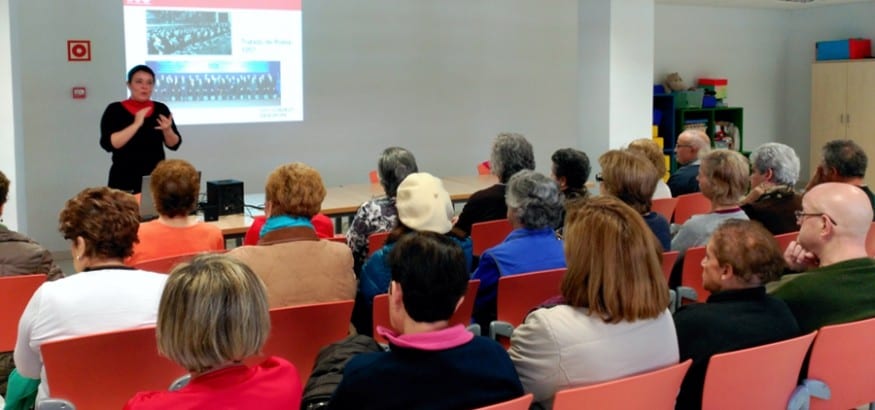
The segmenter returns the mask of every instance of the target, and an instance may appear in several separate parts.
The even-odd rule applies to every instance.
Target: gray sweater
[[[689,248],[702,246],[706,245],[712,233],[720,224],[729,219],[734,219],[749,220],[748,216],[739,207],[737,210],[726,212],[727,211],[713,212],[706,214],[694,215],[682,225],[677,233],[671,241],[671,250],[683,253]]]

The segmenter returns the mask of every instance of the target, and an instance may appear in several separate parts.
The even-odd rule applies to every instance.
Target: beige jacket
[[[279,229],[265,234],[256,246],[243,246],[231,250],[227,254],[247,264],[264,282],[267,288],[270,307],[272,308],[340,300],[354,300],[357,287],[356,280],[353,270],[353,258],[349,247],[344,244],[325,240],[320,240],[312,229],[304,227],[292,227]]]

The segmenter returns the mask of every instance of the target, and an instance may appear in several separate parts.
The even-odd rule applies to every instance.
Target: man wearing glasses
[[[866,194],[853,184],[828,182],[815,186],[804,195],[802,201],[802,210],[795,213],[800,229],[796,241],[791,242],[784,253],[784,258],[791,270],[805,272],[785,279],[773,292],[774,296],[784,300],[796,318],[803,334],[827,325],[843,323],[875,317],[875,260],[868,257],[866,250],[866,238],[874,214]]]
[[[710,151],[710,139],[702,130],[687,130],[679,134],[675,148],[675,153],[676,161],[681,167],[674,172],[670,177],[667,183],[671,191],[673,197],[700,191],[698,182],[696,178],[699,171],[699,157]]]

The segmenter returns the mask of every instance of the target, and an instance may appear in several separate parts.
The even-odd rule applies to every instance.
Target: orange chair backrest
[[[553,410],[563,410],[580,409],[585,402],[586,408],[605,410],[648,409],[674,409],[677,395],[682,381],[693,360],[689,359],[684,362],[661,369],[602,383],[562,390],[556,393],[553,406]]]
[[[336,235],[336,236],[325,238],[325,240],[346,244],[347,240],[345,236],[341,235]]]
[[[149,390],[156,391],[165,391],[175,379],[187,373],[185,369],[158,354],[154,326],[75,337],[43,343],[40,348],[50,389],[51,398],[70,400],[78,409],[120,409],[137,392]]]
[[[746,349],[714,355],[709,360],[704,383],[702,409],[724,408],[729,409],[785,409],[798,382],[799,372],[806,354],[817,331],[809,334],[782,341]],[[745,388],[738,385],[738,380],[745,380]]]
[[[491,171],[491,169],[489,161],[488,160],[482,162],[477,165],[478,175],[490,175]]]
[[[458,324],[467,326],[470,324],[477,292],[480,283],[479,279],[469,280],[467,289],[462,303],[449,320],[451,326]],[[389,309],[388,294],[381,294],[374,297],[372,313],[373,317],[373,337],[378,343],[385,344],[389,342],[382,336],[378,334],[376,330],[378,325],[387,328],[392,328],[389,316]]]
[[[794,232],[791,232],[783,234],[775,235],[775,239],[777,240],[779,247],[782,253],[784,252],[791,242],[795,240],[798,236],[798,231]]]
[[[134,264],[133,267],[140,270],[168,274],[177,264],[190,261],[192,259],[197,255],[204,252],[196,252],[194,253],[188,253],[175,255],[152,259],[142,261]]]
[[[680,251],[665,251],[662,255],[662,269],[667,282],[668,280],[669,282],[673,267],[679,257]]]
[[[371,170],[369,173],[369,180],[371,184],[377,184],[380,182],[379,177],[377,170]]]
[[[497,320],[508,322],[515,328],[523,321],[530,310],[552,297],[560,294],[560,285],[566,271],[566,267],[557,269],[547,270],[523,274],[504,276],[499,279],[497,293]]]
[[[660,214],[664,217],[669,221],[671,221],[679,200],[678,198],[661,198],[657,199],[652,199],[652,205],[651,210]]]
[[[14,350],[17,339],[17,335],[19,320],[31,297],[41,284],[46,281],[47,275],[43,274],[34,274],[32,275],[9,276],[0,278],[0,323],[0,352],[9,352]]]
[[[875,257],[875,222],[873,222],[868,232],[866,240],[866,248],[868,256]]]
[[[482,407],[474,410],[528,410],[531,403],[533,399],[533,395],[534,394],[530,393],[525,395],[518,398],[499,403],[485,407]]]
[[[807,378],[823,381],[830,387],[831,395],[829,401],[811,397],[811,410],[830,409],[843,409],[854,408],[865,403],[875,402],[875,354],[872,347],[875,339],[875,318],[859,321],[822,327],[815,338],[810,355]]]
[[[472,241],[472,255],[480,255],[486,250],[502,242],[508,235],[512,231],[512,227],[507,219],[498,220],[476,223],[472,225],[470,234]]]
[[[681,225],[688,220],[692,215],[709,213],[711,209],[711,202],[700,192],[681,195],[677,197],[678,201],[674,215],[674,223]]]
[[[702,276],[703,270],[701,262],[706,253],[706,248],[704,247],[696,247],[687,249],[683,261],[682,280],[681,285],[692,288],[697,294],[697,301],[701,302],[705,302],[711,293],[704,289]]]
[[[306,384],[315,363],[316,358],[320,349],[347,336],[350,328],[350,323],[354,301],[348,300],[270,309],[271,325],[271,333],[262,351],[265,356],[279,356],[289,361],[297,368],[302,384]],[[255,360],[246,360],[250,363],[257,363],[264,358],[259,358]]]
[[[387,239],[389,235],[389,232],[380,232],[371,234],[368,238],[368,255],[371,255],[384,246]]]

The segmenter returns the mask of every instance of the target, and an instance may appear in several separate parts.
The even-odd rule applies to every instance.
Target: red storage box
[[[818,61],[829,60],[857,59],[867,58],[871,57],[871,39],[856,38],[858,39],[853,39],[830,41],[821,41],[816,43],[816,58]]]

